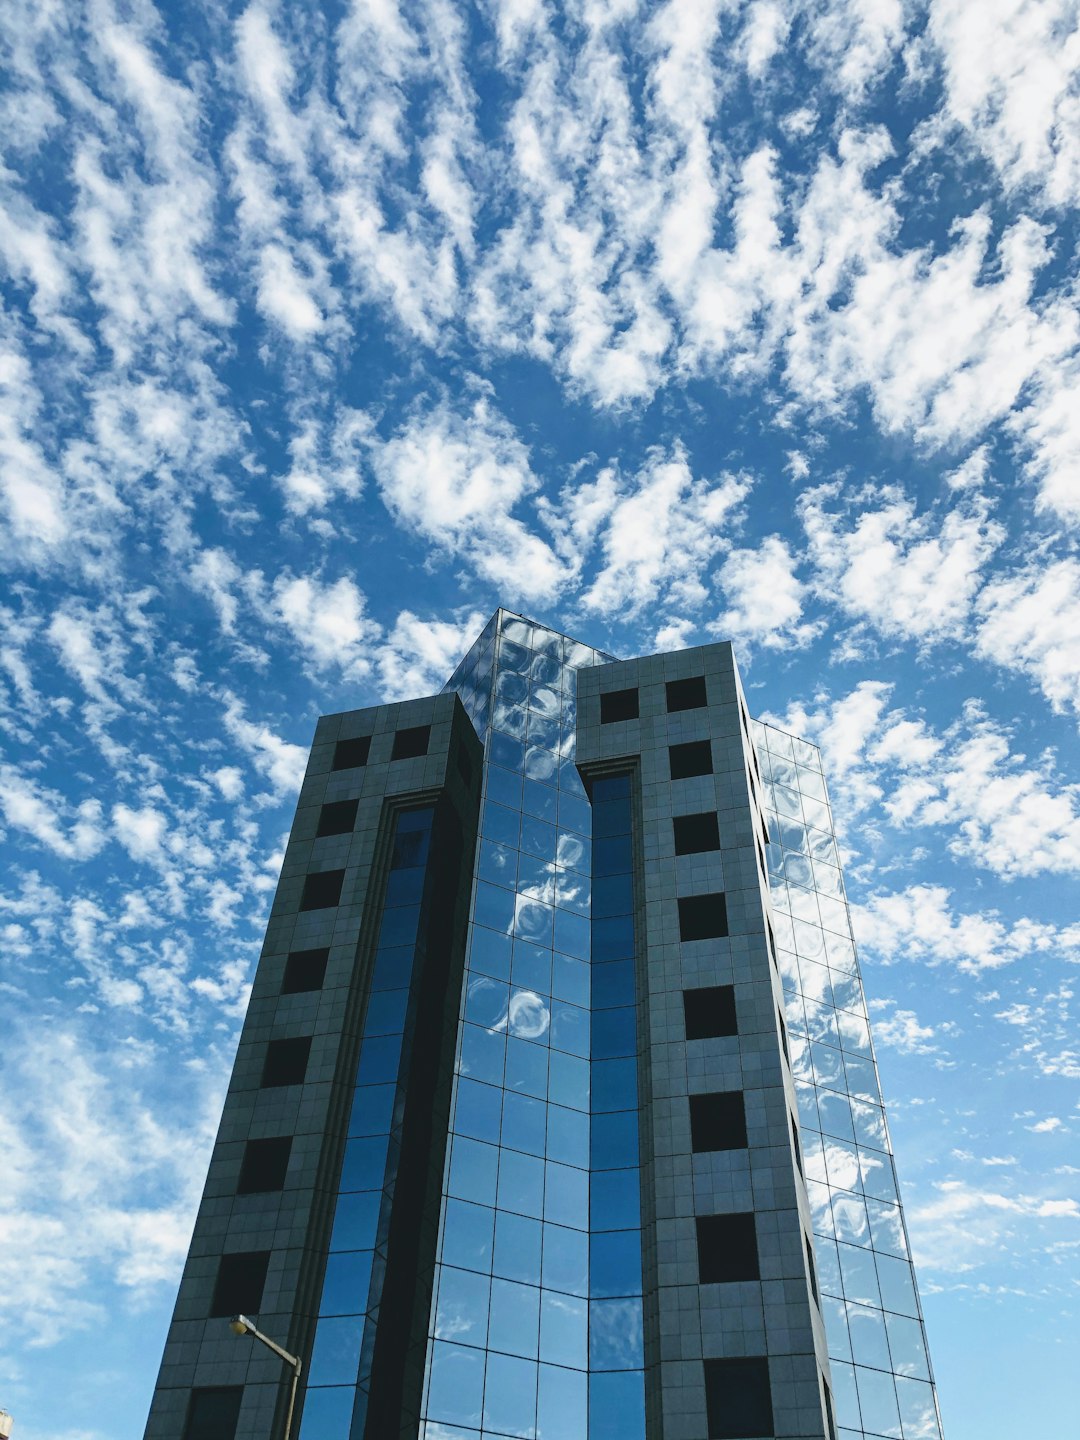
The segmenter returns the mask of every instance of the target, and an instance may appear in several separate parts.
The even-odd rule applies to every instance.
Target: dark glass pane
[[[624,1167],[635,1166],[639,1163],[638,1132],[638,1110],[609,1112],[591,1128],[591,1164],[594,1171],[620,1169]]]
[[[642,1268],[641,1231],[635,1229],[596,1233],[590,1239],[590,1295],[597,1298],[627,1296],[640,1294],[642,1289]]]
[[[666,688],[667,711],[677,712],[707,706],[707,696],[705,677],[692,677],[668,682]]]
[[[639,718],[639,700],[637,687],[618,691],[609,691],[600,695],[600,718],[602,724],[629,720]]]
[[[720,1283],[757,1280],[760,1275],[754,1214],[750,1212],[696,1217],[699,1272],[700,1283]]]
[[[382,1190],[342,1194],[338,1195],[329,1249],[335,1252],[373,1249],[376,1242],[379,1216],[383,1198]]]
[[[591,1229],[598,1230],[632,1229],[640,1226],[640,1172],[636,1169],[631,1169],[597,1172],[591,1177],[590,1210]]]
[[[395,733],[391,757],[393,761],[427,755],[430,736],[430,726],[420,726],[400,730]]]
[[[637,1062],[633,1059],[618,1059],[597,1062],[592,1065],[591,1083],[592,1095],[592,1108],[595,1114],[629,1109],[637,1106]]]
[[[687,1040],[692,1040],[736,1035],[738,1031],[735,1002],[734,985],[686,989],[683,994],[686,1035]]]
[[[625,800],[602,802],[594,800],[592,811],[592,836],[598,838],[629,834],[631,828],[629,806]]]
[[[239,1313],[257,1315],[261,1307],[270,1255],[269,1251],[224,1254],[220,1259],[210,1312],[211,1317],[233,1316]]]
[[[628,873],[611,876],[595,876],[592,882],[592,914],[594,922],[601,919],[632,914],[633,908],[633,889],[632,876]]]
[[[669,751],[670,773],[672,780],[709,774],[713,771],[711,748],[710,742],[706,740],[670,746]]]
[[[291,1152],[292,1136],[284,1136],[248,1141],[245,1147],[236,1194],[248,1194],[277,1191],[283,1188]]]
[[[720,848],[718,817],[716,812],[711,811],[687,815],[673,817],[673,828],[676,855],[714,851]]]
[[[344,1193],[381,1189],[385,1174],[389,1135],[383,1134],[350,1138],[346,1145],[339,1190]]]
[[[328,947],[292,952],[287,957],[281,994],[303,993],[322,989],[329,952]]]
[[[320,1307],[320,1315],[360,1315],[367,1310],[374,1251],[369,1250],[331,1254],[327,1260]]]
[[[403,1029],[409,995],[409,990],[403,988],[391,990],[374,991],[369,997],[364,1023],[364,1034],[371,1036],[396,1033]]]
[[[190,1398],[183,1440],[234,1440],[243,1393],[243,1386],[230,1387],[213,1387],[193,1389]]]
[[[379,949],[411,946],[415,940],[418,928],[420,911],[419,905],[395,907],[384,911],[379,936]]]
[[[598,1060],[630,1056],[637,1052],[636,1007],[623,1007],[593,1012],[592,1020],[591,1054],[594,1060]]]
[[[396,991],[406,988],[410,982],[415,953],[413,944],[404,946],[386,947],[378,949],[375,957],[371,985],[372,991]]]
[[[370,737],[365,736],[351,739],[339,740],[335,746],[331,769],[334,771],[365,766],[368,760],[370,745]]]
[[[305,879],[300,905],[300,911],[306,911],[337,906],[339,902],[345,871],[342,869],[309,874]]]
[[[381,1036],[370,1036],[365,1038],[361,1050],[355,1083],[361,1086],[377,1086],[395,1081],[399,1070],[402,1039],[401,1033]]]
[[[771,1436],[774,1431],[769,1378],[768,1360],[762,1356],[731,1359],[704,1360],[709,1440],[741,1440],[745,1437]]]
[[[311,1037],[292,1038],[271,1040],[268,1044],[260,1085],[264,1088],[302,1084],[305,1077],[311,1044]]]
[[[402,906],[417,905],[422,901],[426,870],[422,867],[392,869],[388,877],[385,904],[388,909]]]
[[[633,960],[623,960],[594,965],[592,969],[592,1008],[598,1010],[635,1003],[636,994],[635,967]]]
[[[630,833],[595,838],[593,842],[593,877],[629,874],[632,868],[632,843]]]
[[[605,803],[611,801],[628,799],[631,793],[631,778],[628,772],[617,775],[600,777],[594,780],[592,790],[594,803]]]
[[[724,937],[728,935],[728,927],[725,895],[721,892],[680,898],[678,902],[680,930],[680,937],[685,942]]]
[[[700,1152],[745,1148],[748,1144],[743,1091],[731,1091],[689,1096],[692,1142],[693,1151]]]
[[[632,958],[634,954],[634,927],[632,914],[593,921],[592,929],[592,958],[594,962]]]
[[[354,830],[359,800],[353,799],[327,803],[322,806],[316,831],[316,838],[350,833]]]

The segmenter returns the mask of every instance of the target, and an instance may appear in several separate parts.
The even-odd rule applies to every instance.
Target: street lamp
[[[233,1317],[230,1322],[230,1329],[238,1336],[249,1334],[262,1343],[293,1369],[288,1407],[282,1440],[289,1440],[291,1430],[296,1394],[302,1366],[300,1360],[258,1329],[246,1316],[240,1314]]]

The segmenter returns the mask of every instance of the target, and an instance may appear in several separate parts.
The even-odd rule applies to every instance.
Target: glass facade
[[[754,732],[769,813],[769,882],[784,991],[791,1063],[798,1093],[805,1174],[814,1221],[818,1280],[830,1357],[839,1440],[942,1440],[923,1326],[844,891],[830,806],[817,748],[768,725],[755,723]]]
[[[364,1435],[374,1352],[386,1270],[387,1242],[395,1197],[418,983],[422,968],[418,963],[425,929],[424,900],[434,812],[431,807],[401,812],[395,822],[390,864],[366,1010],[352,1106],[307,1381],[300,1440],[359,1440]]]
[[[594,814],[574,765],[576,672],[611,658],[522,618],[499,611],[447,685],[459,693],[486,747],[484,794],[443,1211],[422,1433],[425,1439],[632,1440],[644,1434],[644,1422],[632,883],[629,861],[630,793],[627,776],[600,783],[595,879],[592,829]]]

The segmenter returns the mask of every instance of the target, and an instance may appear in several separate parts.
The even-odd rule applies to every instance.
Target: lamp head
[[[250,1326],[248,1320],[242,1315],[237,1315],[231,1319],[229,1327],[235,1335],[241,1336],[250,1332]]]

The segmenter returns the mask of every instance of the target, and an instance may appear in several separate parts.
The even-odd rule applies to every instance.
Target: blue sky
[[[0,879],[0,1287],[6,1317],[0,1391],[23,1440],[89,1440],[140,1435],[307,745],[317,714],[434,690],[499,602],[622,655],[733,638],[755,712],[816,740],[827,758],[948,1440],[1072,1433],[1080,1249],[1076,880],[1080,865],[1080,444],[1077,204],[1080,199],[1080,7],[1075,0],[529,0],[305,5],[9,0],[2,8],[0,223],[0,824],[7,863]]]

